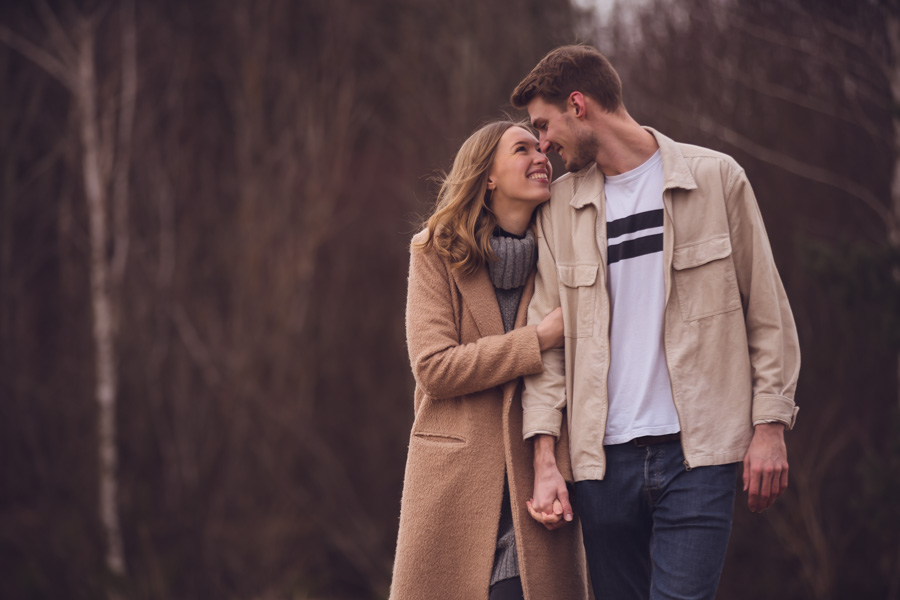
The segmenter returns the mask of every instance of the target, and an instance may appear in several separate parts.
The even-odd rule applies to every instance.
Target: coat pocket
[[[594,286],[599,268],[599,264],[594,263],[586,264],[564,265],[557,265],[558,279],[561,285],[560,291],[564,322],[565,336],[570,338],[581,337],[590,337],[593,333],[596,292]]]
[[[462,446],[466,444],[466,440],[464,437],[452,434],[430,432],[418,431],[414,431],[412,435],[420,441],[431,444],[458,446]]]
[[[723,234],[703,241],[675,248],[673,256],[674,281],[683,318],[686,322],[741,309],[741,301],[733,262],[730,258],[732,251],[729,234]]]

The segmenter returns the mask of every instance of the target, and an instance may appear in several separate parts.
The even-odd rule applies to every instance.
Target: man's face
[[[595,133],[574,116],[574,110],[568,106],[564,112],[555,104],[546,102],[543,98],[536,97],[527,106],[532,124],[539,133],[541,150],[546,153],[550,151],[556,152],[563,160],[567,170],[572,171],[581,170],[595,160],[600,145]]]

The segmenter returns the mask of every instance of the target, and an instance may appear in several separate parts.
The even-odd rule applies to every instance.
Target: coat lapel
[[[518,328],[526,325],[527,319],[527,310],[534,293],[534,282],[536,274],[536,270],[533,270],[526,281],[521,299],[518,308],[514,327]]]
[[[527,312],[534,290],[534,280],[537,272],[533,270],[529,276],[524,287],[522,296],[518,308],[514,328],[524,327],[527,323]],[[504,395],[504,423],[506,423],[507,416],[513,395],[522,378],[517,378],[503,385]]]
[[[504,334],[503,325],[498,303],[493,286],[490,280],[487,268],[481,268],[473,274],[466,274],[456,269],[451,270],[463,299],[463,306],[473,317],[481,337]]]
[[[464,308],[472,315],[481,336],[500,335],[504,333],[502,319],[494,288],[489,276],[487,268],[483,268],[472,274],[465,274],[455,269],[451,271],[462,296]],[[526,325],[528,306],[534,293],[534,281],[536,272],[532,271],[527,280],[519,304],[515,321],[515,329]],[[517,378],[503,385],[505,401],[504,413],[508,408],[508,402],[521,378]]]

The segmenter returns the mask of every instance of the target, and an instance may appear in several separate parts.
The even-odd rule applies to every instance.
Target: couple
[[[764,511],[784,492],[789,478],[783,430],[793,427],[799,350],[795,326],[752,191],[743,170],[725,154],[679,143],[636,123],[624,109],[619,76],[602,54],[587,46],[567,46],[551,51],[514,90],[511,104],[527,110],[539,140],[523,125],[505,121],[482,126],[462,146],[439,192],[436,210],[412,243],[407,312],[408,347],[416,381],[415,414],[407,463],[391,598],[397,600],[526,598],[530,600],[584,599],[609,599],[714,598],[729,538],[739,462],[750,511]],[[550,149],[559,153],[570,173],[551,185]]]

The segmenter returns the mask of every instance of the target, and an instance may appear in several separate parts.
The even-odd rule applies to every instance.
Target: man
[[[523,399],[525,439],[534,437],[534,508],[551,528],[573,516],[567,490],[554,462],[553,449],[565,408],[575,483],[574,488],[595,595],[599,598],[714,598],[730,533],[738,464],[743,460],[743,485],[751,512],[765,511],[786,489],[789,475],[783,431],[793,426],[797,411],[793,399],[799,368],[799,349],[795,325],[750,184],[736,161],[715,151],[679,143],[637,123],[624,108],[619,76],[604,56],[588,46],[567,46],[551,51],[513,91],[511,103],[528,111],[544,152],[557,151],[570,173],[553,183],[551,200],[537,216],[539,259],[535,293],[529,309],[529,323],[536,323],[556,307],[562,305],[566,337],[565,349],[544,354],[545,372],[527,378]]]

